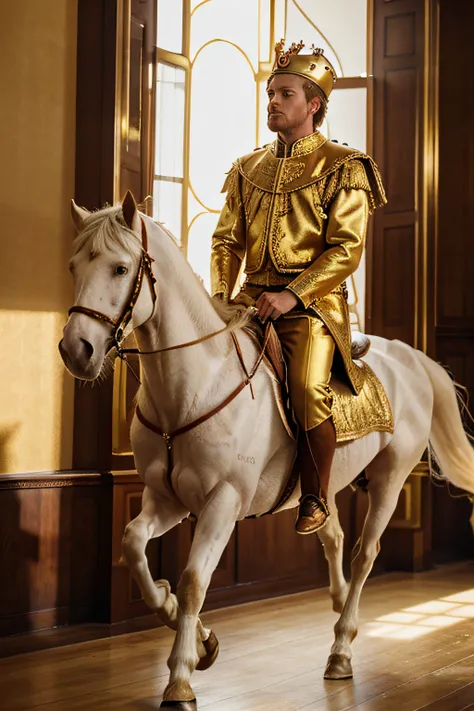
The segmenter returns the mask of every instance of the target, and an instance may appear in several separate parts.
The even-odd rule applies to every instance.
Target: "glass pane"
[[[337,74],[341,76],[359,76],[366,72],[367,34],[367,0],[330,0],[287,0],[287,25],[286,30],[287,44],[302,39],[306,45],[305,50],[313,44],[324,49],[327,57],[333,64]]]
[[[185,70],[158,62],[157,74],[156,123],[155,154],[155,174],[172,177],[183,177],[184,110],[185,100]]]
[[[212,235],[216,227],[219,215],[214,213],[207,213],[196,218],[190,230],[188,238],[188,249],[187,258],[194,270],[203,281],[206,289],[210,291],[210,265],[211,243]]]
[[[270,21],[271,17],[270,12],[270,0],[259,0],[260,8],[260,43],[259,62],[268,62],[273,60],[273,48],[270,48]]]
[[[286,4],[291,0],[272,0],[274,3],[274,12],[275,20],[274,18],[275,28],[275,41],[277,42],[281,39],[286,37]],[[293,40],[289,41],[290,45]],[[272,46],[272,54],[274,48]],[[295,41],[300,41],[299,40],[294,40]],[[273,55],[272,60],[273,62]],[[289,40],[289,34],[288,37]]]
[[[269,130],[267,123],[268,114],[267,113],[268,99],[266,91],[266,80],[260,83],[259,92],[259,99],[260,103],[259,108],[260,111],[259,120],[258,146],[261,147],[274,141],[277,135]]]
[[[173,52],[180,54],[182,53],[183,0],[158,0],[157,33],[157,39],[158,47]]]
[[[232,45],[222,42],[217,42],[207,46],[198,56],[194,65],[192,81],[190,153],[190,182],[197,196],[207,208],[219,210],[223,200],[221,192],[226,172],[230,170],[232,163],[237,157],[252,152],[256,145],[256,89],[253,71],[244,56]]]
[[[356,88],[354,89],[336,89],[331,93],[326,121],[321,130],[330,140],[335,139],[341,143],[346,143],[351,147],[366,152],[367,114],[367,88]]]
[[[217,39],[235,43],[245,53],[253,67],[254,71],[258,71],[258,50],[259,34],[258,13],[259,5],[258,0],[214,0],[198,7],[192,17],[191,32],[191,59],[194,59],[200,48],[208,42]]]
[[[182,197],[182,184],[170,181],[154,180],[153,208],[153,219],[163,223],[179,242],[181,242],[181,219]]]

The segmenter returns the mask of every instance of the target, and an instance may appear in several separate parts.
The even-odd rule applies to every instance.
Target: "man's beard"
[[[286,128],[287,121],[284,121],[282,126],[279,120],[287,118],[282,114],[269,113],[267,119],[267,125],[270,131],[274,132],[278,132]],[[274,117],[273,121],[275,122],[272,127],[272,117]]]
[[[268,113],[267,124],[270,131],[280,133],[289,133],[297,130],[300,126],[304,124],[309,114],[309,110],[304,117],[299,120],[295,120],[294,122],[290,124],[286,115],[281,113]],[[280,123],[278,120],[274,125],[274,127],[271,126],[270,120],[272,115],[277,119],[282,118],[285,120]]]

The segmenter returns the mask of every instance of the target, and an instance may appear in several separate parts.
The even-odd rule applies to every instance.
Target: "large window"
[[[266,126],[266,81],[272,69],[274,41],[286,36],[288,43],[302,39],[308,49],[313,44],[323,48],[340,78],[331,96],[328,117],[321,129],[325,135],[363,151],[367,150],[367,92],[368,88],[367,43],[367,0],[238,0],[158,0],[157,94],[154,198],[154,217],[165,223],[180,241],[189,260],[208,288],[211,237],[223,202],[221,190],[225,175],[235,158],[273,140],[274,136]],[[361,266],[349,283],[351,315],[354,326],[364,326],[365,266]]]

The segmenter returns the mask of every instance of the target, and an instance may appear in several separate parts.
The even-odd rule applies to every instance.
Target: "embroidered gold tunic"
[[[363,384],[362,371],[352,362],[350,327],[345,280],[357,267],[362,255],[369,213],[386,201],[380,174],[373,160],[363,153],[329,141],[318,131],[295,142],[289,149],[279,140],[237,160],[228,175],[223,189],[228,195],[213,237],[211,272],[212,292],[230,298],[237,282],[244,259],[247,283],[258,286],[288,288],[298,297],[302,312],[319,316],[335,341],[354,391],[359,394]]]

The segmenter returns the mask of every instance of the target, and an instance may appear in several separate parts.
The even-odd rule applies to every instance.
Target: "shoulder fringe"
[[[226,200],[231,210],[241,205],[241,199],[239,185],[239,178],[240,176],[238,164],[234,163],[231,169],[227,174],[222,188],[221,193],[227,193]]]
[[[355,157],[347,160],[335,171],[326,176],[317,187],[323,207],[326,208],[340,190],[359,189],[364,190],[368,195],[370,213],[374,212],[376,208],[383,206],[387,201],[380,173],[376,164],[370,157],[360,153]]]

